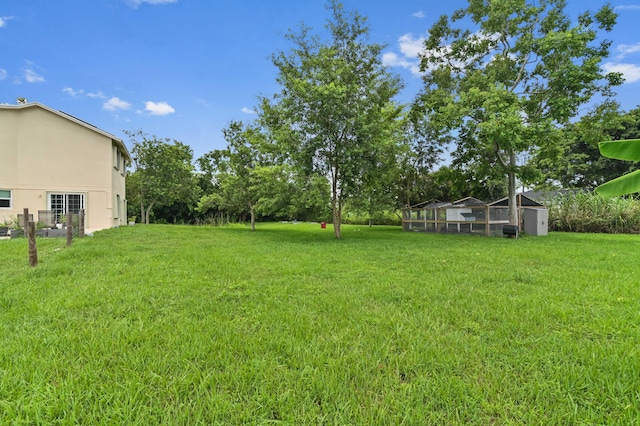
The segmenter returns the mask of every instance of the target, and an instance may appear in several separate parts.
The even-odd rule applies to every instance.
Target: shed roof
[[[467,197],[451,202],[442,202],[438,200],[432,200],[423,202],[409,207],[410,209],[450,207],[475,207],[486,206],[499,207],[508,206],[508,197],[502,198],[498,200],[488,203],[473,197]],[[516,194],[518,207],[544,207],[544,205],[529,196],[522,193]]]
[[[543,204],[536,201],[521,193],[516,194],[517,200],[517,205],[521,207],[543,207]],[[508,206],[508,197],[503,198],[488,204],[488,205],[493,206]]]
[[[487,203],[483,201],[473,197],[468,197],[452,202],[452,206],[458,207],[471,206],[485,206],[488,204]]]
[[[437,208],[449,205],[452,203],[448,202],[443,202],[435,199],[423,202],[413,205],[409,207],[410,209],[421,208]]]

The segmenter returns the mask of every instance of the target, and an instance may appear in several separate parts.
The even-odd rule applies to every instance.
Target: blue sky
[[[122,130],[139,130],[163,138],[177,139],[191,146],[195,157],[226,145],[221,130],[230,120],[252,120],[258,95],[271,95],[277,91],[276,70],[270,60],[271,54],[288,48],[284,35],[302,22],[321,33],[328,16],[322,0],[25,0],[3,0],[0,5],[0,103],[14,104],[19,96],[69,113],[127,141]],[[368,17],[372,41],[387,44],[383,59],[406,83],[398,101],[409,102],[421,87],[417,72],[417,56],[423,37],[436,19],[465,5],[465,1],[401,0],[344,0],[345,7]],[[607,69],[624,72],[627,83],[618,89],[618,100],[626,111],[640,105],[640,32],[636,29],[640,18],[640,0],[623,0],[611,3],[619,14],[618,25],[607,37],[613,41],[611,55],[606,62]],[[575,18],[580,11],[599,9],[605,2],[588,0],[569,0],[568,10]]]

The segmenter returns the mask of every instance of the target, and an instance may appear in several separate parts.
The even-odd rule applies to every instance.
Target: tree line
[[[327,1],[328,18],[325,33],[316,33],[304,25],[286,35],[291,48],[272,54],[279,91],[259,99],[256,119],[250,122],[233,121],[222,130],[228,147],[210,152],[195,160],[191,148],[179,141],[163,139],[140,132],[127,132],[135,161],[127,179],[128,214],[146,222],[195,223],[205,221],[249,221],[254,230],[256,220],[309,220],[333,222],[335,236],[340,239],[342,219],[348,211],[371,217],[430,199],[449,200],[470,196],[491,201],[508,195],[511,218],[515,224],[515,196],[518,183],[537,188],[593,188],[636,167],[634,162],[613,160],[600,156],[597,142],[638,137],[640,110],[622,111],[614,99],[614,88],[624,82],[621,74],[603,71],[602,62],[608,55],[611,42],[602,37],[614,27],[617,16],[609,4],[573,19],[565,12],[566,1],[469,0],[467,7],[441,17],[429,31],[420,62],[423,85],[410,104],[401,104],[395,100],[404,83],[382,63],[383,45],[371,42],[366,18],[355,11],[347,11],[338,0]],[[450,161],[442,166],[445,152]],[[581,108],[591,109],[580,117]]]

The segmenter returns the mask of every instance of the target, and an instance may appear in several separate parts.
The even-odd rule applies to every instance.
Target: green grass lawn
[[[396,227],[343,226],[343,241],[333,239],[333,230],[310,224],[260,224],[254,234],[245,227],[134,226],[104,231],[65,247],[64,239],[38,239],[40,266],[29,268],[26,239],[0,242],[0,424],[352,424],[356,425],[499,424],[638,424],[640,419],[640,236],[553,233],[546,237],[525,237],[518,240],[461,235],[434,235],[402,232]]]

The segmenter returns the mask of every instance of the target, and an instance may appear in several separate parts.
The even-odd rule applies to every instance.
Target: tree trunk
[[[332,217],[334,229],[334,234],[337,239],[341,238],[341,204],[334,195],[332,198]]]
[[[516,167],[516,155],[513,150],[510,154],[509,162],[508,177],[508,209],[509,219],[510,225],[519,225],[518,220],[518,210],[516,194],[516,175],[515,171]]]
[[[151,212],[153,205],[156,203],[152,202],[151,203],[150,205],[149,205],[144,213],[143,219],[145,224],[149,224],[150,222],[150,210]],[[142,211],[144,211],[143,209]]]
[[[254,232],[255,230],[255,209],[254,205],[251,204],[253,203],[249,203],[251,218],[251,231]]]
[[[408,177],[407,179],[405,187],[405,196],[406,198],[404,207],[410,207],[411,203],[412,184]]]
[[[332,188],[332,218],[334,229],[334,234],[337,239],[341,239],[341,202],[339,198],[338,179],[339,175],[337,166],[334,166],[332,172],[331,180]]]

